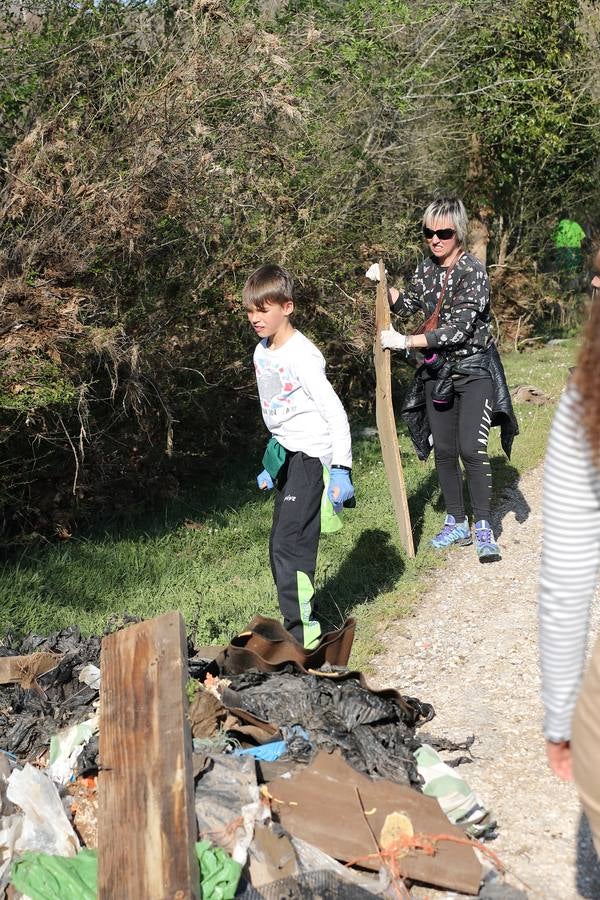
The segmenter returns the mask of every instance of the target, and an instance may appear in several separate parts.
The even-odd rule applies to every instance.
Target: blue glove
[[[344,502],[348,500],[354,496],[354,487],[351,481],[350,473],[347,469],[333,468],[330,471],[330,479],[328,487],[328,496],[333,505],[335,513],[339,513],[342,509]]]
[[[273,482],[271,477],[267,471],[263,470],[257,477],[257,483],[260,490],[269,490],[273,488]]]

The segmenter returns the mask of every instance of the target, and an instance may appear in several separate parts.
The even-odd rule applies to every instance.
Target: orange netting
[[[410,896],[402,880],[407,876],[402,871],[401,861],[410,851],[419,851],[429,856],[435,856],[438,851],[438,843],[447,842],[475,846],[492,862],[501,873],[505,873],[505,866],[495,853],[479,841],[471,838],[448,834],[439,834],[433,835],[421,833],[412,835],[404,835],[384,849],[380,848],[378,852],[359,857],[346,863],[348,867],[379,859],[381,863],[389,872],[398,897],[404,900]]]

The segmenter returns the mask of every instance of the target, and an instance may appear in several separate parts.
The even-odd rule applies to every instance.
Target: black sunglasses
[[[437,235],[439,239],[444,240],[448,240],[452,238],[456,233],[455,229],[451,228],[446,228],[438,229],[434,230],[424,226],[423,231],[424,236],[428,239],[433,239]]]

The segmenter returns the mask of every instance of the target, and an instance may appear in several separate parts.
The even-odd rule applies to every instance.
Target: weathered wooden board
[[[187,714],[187,655],[184,623],[179,613],[172,612],[104,637],[101,654],[99,811],[98,851],[99,857],[98,898],[104,900],[197,900],[200,895],[198,865],[194,847],[197,831],[195,818],[191,736]]]
[[[392,399],[390,350],[382,350],[379,340],[379,333],[381,329],[389,328],[391,321],[385,265],[379,260],[380,276],[376,298],[376,332],[374,346],[374,357],[376,377],[376,420],[385,468],[401,540],[409,557],[414,557],[415,553],[409,512]]]

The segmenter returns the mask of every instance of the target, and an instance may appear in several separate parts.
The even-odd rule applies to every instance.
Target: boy
[[[355,494],[351,478],[352,461],[350,429],[344,408],[325,374],[325,360],[314,344],[292,326],[290,317],[294,310],[292,275],[279,266],[267,264],[260,267],[248,279],[243,290],[243,303],[250,323],[261,339],[254,352],[254,363],[263,419],[272,436],[263,459],[264,469],[256,479],[261,490],[277,489],[269,548],[271,566],[285,627],[306,649],[316,646],[321,634],[320,625],[313,617],[314,578],[321,525],[321,508],[324,485],[336,513]]]

